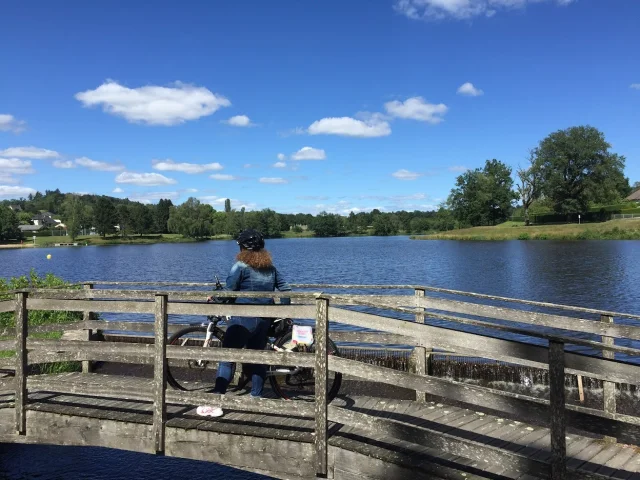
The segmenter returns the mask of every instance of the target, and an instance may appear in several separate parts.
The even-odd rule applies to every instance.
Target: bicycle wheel
[[[301,400],[313,401],[315,397],[315,377],[313,368],[304,368],[298,369],[288,366],[269,366],[269,379],[272,388],[277,395],[288,400],[296,399]],[[289,351],[311,353],[315,352],[315,345],[308,346],[304,345],[295,345],[292,341],[292,333],[288,332],[277,340],[275,344],[278,347],[283,348]],[[328,402],[332,401],[337,395],[341,385],[342,378],[342,374],[338,372],[328,371],[328,390],[327,392]],[[339,356],[339,352],[334,342],[328,339],[328,355],[334,355]]]
[[[217,362],[204,361],[199,359],[185,360],[167,359],[167,381],[175,389],[187,391],[208,390],[213,388],[217,374]],[[184,328],[178,331],[169,337],[168,341],[168,345],[191,346],[203,348],[207,330],[207,326],[196,326]],[[215,328],[210,346],[220,348],[224,333],[220,330]]]

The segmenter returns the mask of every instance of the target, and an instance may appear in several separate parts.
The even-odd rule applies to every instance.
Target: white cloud
[[[35,173],[30,160],[24,160],[17,158],[0,158],[0,172],[7,174],[30,174]]]
[[[117,187],[111,192],[114,193],[118,194],[120,193],[124,193],[124,190],[122,189],[123,188]]]
[[[192,188],[188,188],[183,191],[186,193],[197,193],[198,191],[198,189]]]
[[[9,173],[1,172],[0,173],[0,185],[18,184],[19,182],[17,178],[13,177],[13,175]]]
[[[30,146],[25,147],[14,147],[10,148],[0,151],[0,156],[9,157],[25,158],[34,159],[39,159],[58,158],[61,156],[58,152],[46,149]]]
[[[306,146],[291,155],[291,159],[296,161],[307,160],[322,160],[326,159],[326,152],[322,149],[318,149]]]
[[[287,166],[286,162],[279,161],[279,162],[274,163],[273,166],[275,168],[286,168]]]
[[[447,169],[451,172],[460,173],[462,173],[468,170],[468,168],[464,166],[452,166]]]
[[[177,163],[170,159],[164,160],[152,160],[153,167],[151,168],[162,171],[176,171],[189,174],[197,174],[209,171],[222,170],[223,166],[217,162],[207,164]]]
[[[308,129],[308,133],[312,135],[319,135],[319,134],[366,138],[386,136],[391,135],[391,129],[389,124],[380,114],[366,115],[362,120],[350,117],[332,117],[326,118],[313,122]]]
[[[116,172],[125,170],[125,167],[122,165],[109,163],[107,162],[93,160],[89,158],[85,157],[75,158],[75,164],[95,171]]]
[[[130,184],[144,186],[154,186],[174,184],[178,182],[175,179],[169,178],[157,173],[144,173],[122,172],[115,178],[115,182],[121,184]]]
[[[13,115],[5,114],[0,114],[0,131],[10,132],[15,133],[22,133],[25,129],[26,122],[21,120],[16,119]]]
[[[237,180],[237,177],[234,176],[229,174],[214,174],[210,175],[211,179],[223,181],[230,181]]]
[[[423,175],[422,173],[412,172],[408,170],[404,169],[400,169],[393,173],[392,174],[393,177],[400,180],[415,180]]]
[[[52,165],[56,168],[64,169],[68,169],[75,168],[75,165],[73,161],[69,160],[55,160]]]
[[[459,95],[472,96],[480,96],[484,94],[483,90],[480,89],[475,87],[471,82],[466,82],[458,88],[457,92]]]
[[[280,161],[285,161],[286,159],[286,155],[282,153],[278,153],[277,158]]]
[[[251,121],[249,117],[245,115],[236,115],[223,122],[231,126],[242,127],[247,127],[256,126]]]
[[[284,184],[288,183],[288,180],[278,177],[261,177],[259,180],[260,183],[271,184]]]
[[[638,90],[640,90],[640,83],[635,83],[630,85],[630,88]]]
[[[230,106],[231,102],[223,96],[215,94],[206,88],[177,82],[171,86],[149,86],[134,88],[129,88],[121,85],[114,81],[109,80],[95,89],[77,93],[74,97],[86,107],[91,107],[101,105],[105,112],[122,117],[132,123],[169,126],[179,124],[213,114],[217,109]]]
[[[528,4],[541,3],[552,3],[557,5],[564,6],[571,4],[575,0],[395,0],[394,9],[398,12],[414,20],[439,20],[447,18],[460,19],[469,19],[478,16],[482,16],[491,17],[502,10],[519,9],[525,8]]]
[[[0,198],[17,198],[26,197],[30,194],[35,194],[36,190],[32,188],[19,186],[14,186],[0,185]]]
[[[433,124],[440,123],[443,119],[444,114],[448,111],[448,107],[444,104],[432,104],[427,102],[421,97],[413,97],[401,102],[397,100],[385,103],[385,108],[388,113],[394,117],[422,121]]]

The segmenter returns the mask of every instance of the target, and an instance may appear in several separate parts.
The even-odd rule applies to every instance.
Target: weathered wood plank
[[[167,417],[166,404],[167,368],[166,352],[167,336],[167,325],[168,321],[167,306],[168,299],[166,295],[157,295],[155,298],[155,338],[154,345],[155,349],[154,362],[154,400],[153,423],[153,430],[155,453],[163,453],[165,449],[165,430]]]
[[[145,313],[149,314],[154,312],[154,304],[150,301],[117,301],[97,300],[93,301],[87,300],[68,300],[46,299],[29,299],[27,303],[28,309],[33,310],[70,311],[87,312],[129,313]]]
[[[15,308],[15,303],[10,300],[5,300],[7,301],[0,301],[0,313],[12,312]]]
[[[315,377],[315,437],[314,441],[315,453],[315,465],[316,475],[323,478],[327,477],[328,469],[328,448],[327,444],[328,432],[328,415],[327,398],[328,368],[328,354],[327,350],[328,328],[329,323],[328,314],[329,301],[324,298],[317,298],[316,303],[315,357],[314,373]]]
[[[582,313],[586,313],[598,315],[606,315],[616,317],[622,317],[636,319],[640,320],[640,315],[606,311],[602,310],[543,302],[505,297],[454,290],[435,287],[422,286],[422,288],[428,291],[458,295],[469,297],[480,298],[495,301],[514,303],[541,307],[546,308],[572,311]],[[408,287],[412,289],[417,287]]]
[[[314,318],[315,310],[313,306],[299,305],[259,305],[237,304],[218,304],[196,303],[186,303],[170,302],[168,308],[169,314],[192,315],[226,315],[260,317],[310,318]]]
[[[388,435],[435,448],[444,452],[495,464],[525,472],[540,475],[547,471],[548,467],[545,463],[532,461],[524,457],[491,447],[487,447],[481,443],[466,440],[444,433],[422,427],[416,427],[408,424],[381,418],[372,421],[370,416],[336,407],[329,406],[329,417],[331,421],[342,424],[356,426],[372,435]]]
[[[609,381],[603,383],[603,402],[604,412],[616,414],[616,386],[614,382],[607,382]],[[602,315],[600,319],[600,324],[607,325],[612,325],[614,321],[614,318],[610,316]],[[606,334],[610,336],[602,336],[602,343],[609,345],[614,345],[614,338],[611,338],[610,334]],[[615,353],[610,351],[603,351],[602,353],[603,357],[611,359],[615,358]]]
[[[18,292],[15,297],[15,312],[16,340],[15,345],[16,349],[15,362],[15,420],[16,432],[20,435],[26,435],[26,405],[28,400],[27,395],[27,350],[26,346],[28,331],[28,312],[27,308],[28,294],[25,292]]]
[[[566,476],[566,435],[565,400],[564,343],[551,341],[549,345],[549,371],[551,434],[551,476],[552,480],[565,480]]]
[[[420,305],[430,309],[463,314],[510,321],[554,328],[614,337],[619,338],[629,338],[636,339],[640,338],[640,327],[606,324],[591,320],[508,308],[458,301],[441,299],[433,297],[421,299]]]
[[[199,359],[213,361],[227,361],[245,363],[259,363],[283,365],[295,365],[303,367],[314,367],[314,358],[311,354],[292,352],[281,352],[220,348],[208,348],[168,345],[166,349],[167,358],[179,360]],[[124,357],[129,356],[152,358],[154,354],[154,345],[107,342],[94,342],[51,340],[28,340],[27,347],[31,350],[30,353],[39,358],[46,354],[51,356],[65,352],[95,360],[107,358],[111,355]],[[101,358],[92,358],[95,356],[101,356]]]
[[[475,405],[513,416],[529,423],[544,426],[550,426],[549,402],[545,400],[458,382],[441,378],[420,376],[415,374],[363,363],[343,358],[329,356],[329,369],[357,377],[370,379],[374,378],[379,382],[411,389],[420,389],[432,395],[453,400],[468,405]],[[582,407],[567,405],[565,409],[566,420],[570,426],[597,434],[616,436],[627,442],[640,445],[640,419],[635,417],[605,414],[599,411]]]

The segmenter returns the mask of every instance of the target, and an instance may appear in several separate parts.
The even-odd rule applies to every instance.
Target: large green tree
[[[64,223],[66,224],[68,234],[72,240],[76,239],[80,232],[84,222],[84,211],[85,207],[84,203],[78,195],[72,194],[67,194],[62,206]]]
[[[519,195],[513,191],[513,181],[511,177],[512,169],[502,162],[494,159],[486,161],[484,168],[466,171],[456,179],[456,186],[451,192],[448,202],[454,216],[462,225],[478,226],[483,225],[494,225],[504,221],[509,217],[513,208],[513,202]]]
[[[174,233],[178,233],[184,236],[194,238],[203,238],[212,235],[212,218],[215,211],[209,204],[201,204],[199,200],[191,197],[181,205],[177,207],[171,207],[168,225],[169,230]]]
[[[611,145],[606,141],[603,133],[592,126],[578,126],[554,132],[541,141],[534,151],[535,165],[540,169],[542,181],[542,194],[550,199],[555,212],[568,214],[584,212],[593,204],[607,204],[619,201],[630,193],[629,181],[624,175],[625,158],[610,151]]]
[[[118,217],[117,212],[112,200],[109,197],[103,196],[98,198],[93,209],[94,219],[94,226],[99,235],[106,238],[106,235],[115,231],[115,226],[118,221]]]
[[[155,230],[159,233],[168,233],[168,223],[170,212],[170,210],[173,205],[172,201],[169,199],[160,199],[155,209],[154,222],[155,226]]]
[[[131,204],[129,209],[131,232],[141,235],[144,233],[148,233],[151,229],[153,224],[153,219],[151,211],[145,205],[137,202]]]
[[[328,213],[323,211],[316,216],[312,224],[312,227],[316,236],[321,237],[333,237],[341,235],[341,225],[339,215]]]
[[[518,178],[517,189],[520,199],[522,203],[525,222],[525,225],[530,225],[530,209],[533,203],[540,197],[542,188],[542,181],[541,170],[536,163],[534,153],[531,151],[528,166],[524,168],[518,168],[516,173]]]
[[[18,228],[19,224],[18,218],[14,211],[4,206],[0,206],[0,241],[4,241],[21,239],[22,235],[20,229]]]

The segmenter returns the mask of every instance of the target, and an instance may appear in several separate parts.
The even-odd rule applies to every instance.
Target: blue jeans
[[[232,317],[228,325],[222,345],[223,348],[235,348],[239,349],[244,348],[256,350],[264,350],[266,346],[268,338],[268,332],[271,323],[270,320],[258,317]],[[266,365],[250,364],[243,365],[243,370],[247,375],[251,375],[252,386],[251,395],[255,397],[261,397],[267,372]],[[229,362],[220,362],[219,364],[214,393],[225,394],[233,374],[233,363]]]

